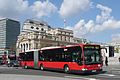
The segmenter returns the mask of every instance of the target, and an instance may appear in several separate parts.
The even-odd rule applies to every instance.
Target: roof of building
[[[51,28],[48,24],[48,23],[42,20],[29,19],[28,19],[23,23],[31,23],[41,25],[45,25],[49,27],[50,28]]]
[[[56,28],[56,30],[66,31],[64,32],[68,31],[66,32],[72,32],[73,34],[73,30],[66,29],[62,28]]]
[[[16,22],[20,22],[18,20],[14,20],[9,18],[2,18],[4,19],[0,19],[0,21],[6,20],[10,20]]]

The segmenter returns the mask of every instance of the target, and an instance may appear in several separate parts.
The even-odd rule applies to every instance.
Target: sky
[[[43,20],[48,23],[51,27],[58,28],[63,28],[73,30],[75,38],[76,37],[81,38],[85,38],[88,40],[98,42],[110,42],[113,40],[119,40],[120,38],[120,4],[119,6],[120,0],[0,0],[0,19],[5,18],[9,18],[17,20],[21,22],[21,26],[26,19],[30,19]]]

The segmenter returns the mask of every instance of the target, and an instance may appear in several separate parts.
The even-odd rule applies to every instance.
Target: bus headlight
[[[98,67],[101,67],[100,63],[99,65],[98,63]]]
[[[84,68],[83,67],[82,71],[86,71],[88,69]]]

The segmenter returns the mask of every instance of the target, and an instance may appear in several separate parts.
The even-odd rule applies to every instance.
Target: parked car
[[[0,60],[0,65],[2,65],[2,60]]]
[[[7,61],[1,60],[0,61],[0,65],[4,65],[6,62]]]
[[[19,67],[19,61],[15,60],[14,61],[10,61],[7,65],[9,67]]]

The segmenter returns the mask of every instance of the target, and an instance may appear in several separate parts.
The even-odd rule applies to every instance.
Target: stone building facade
[[[16,45],[17,53],[24,52],[27,50],[34,49],[39,49],[43,47],[54,46],[64,45],[68,45],[72,44],[81,43],[82,41],[78,38],[74,38],[73,35],[73,31],[71,30],[69,30],[61,28],[53,28],[47,24],[47,23],[43,21],[40,21],[32,20],[29,19],[25,21],[23,25],[23,29],[22,31],[18,37],[18,39]]]

